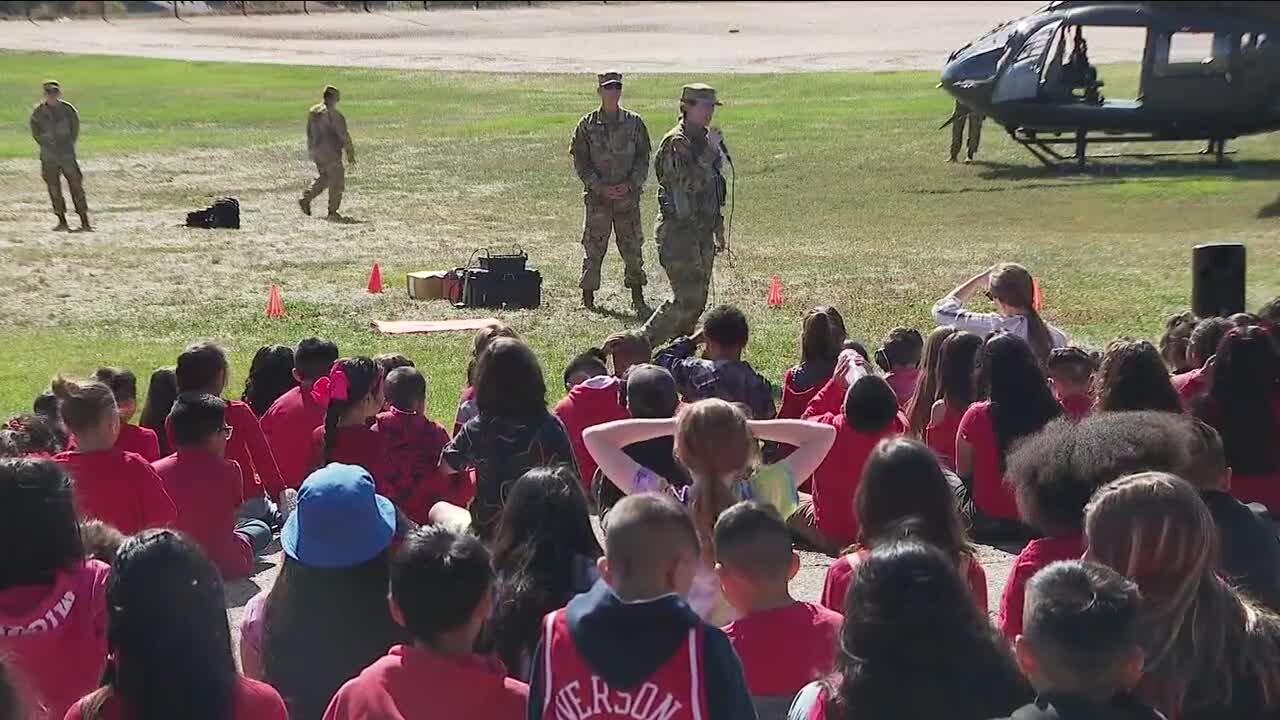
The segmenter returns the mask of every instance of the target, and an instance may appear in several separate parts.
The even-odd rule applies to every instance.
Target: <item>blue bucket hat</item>
[[[350,567],[370,560],[389,546],[395,533],[397,513],[392,501],[376,493],[371,475],[361,466],[332,463],[308,476],[300,488],[296,508],[286,521],[281,532],[281,540],[284,551],[289,557],[309,566],[327,569]]]

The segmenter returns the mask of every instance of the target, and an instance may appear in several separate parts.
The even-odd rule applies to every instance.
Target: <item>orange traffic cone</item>
[[[768,307],[779,307],[783,305],[783,292],[779,274],[774,274],[771,279],[768,287],[767,300]]]
[[[383,286],[379,262],[375,261],[368,283],[367,289],[369,293],[374,294],[383,293]]]
[[[284,316],[284,308],[280,289],[278,285],[273,283],[270,287],[268,300],[266,310],[267,318],[278,318]]]

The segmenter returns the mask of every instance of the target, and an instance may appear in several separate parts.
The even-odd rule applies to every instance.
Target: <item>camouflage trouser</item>
[[[655,229],[660,262],[668,276],[674,298],[663,303],[646,323],[643,331],[655,348],[673,337],[692,334],[699,318],[706,307],[715,258],[714,224],[677,222],[666,220],[660,217]]]
[[[610,200],[587,192],[584,196],[585,212],[584,228],[582,237],[583,255],[580,289],[593,291],[598,290],[601,284],[601,267],[608,248],[608,240],[612,231],[625,268],[624,286],[628,288],[640,288],[646,286],[647,278],[644,269],[642,246],[643,238],[638,194],[618,200]]]
[[[315,162],[318,170],[318,176],[311,186],[302,196],[308,203],[328,188],[328,214],[336,214],[340,206],[345,188],[345,169],[341,156],[337,158],[317,158]]]
[[[61,178],[65,176],[75,210],[80,215],[86,214],[88,210],[83,185],[83,175],[74,156],[59,158],[41,159],[42,173],[55,214],[61,216],[66,214],[66,205],[61,185]]]
[[[979,147],[984,116],[974,111],[965,109],[965,113],[956,117],[951,126],[952,132],[950,155],[953,159],[958,157],[964,137],[966,121],[969,129],[967,151],[967,156],[973,158],[976,154]],[[959,112],[959,105],[956,111]]]

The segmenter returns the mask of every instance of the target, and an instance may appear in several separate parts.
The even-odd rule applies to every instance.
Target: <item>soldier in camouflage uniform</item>
[[[353,144],[347,128],[345,117],[337,108],[341,93],[333,86],[326,86],[323,93],[323,102],[310,108],[308,116],[307,130],[308,152],[318,169],[318,177],[298,202],[303,214],[311,215],[311,201],[328,188],[328,212],[327,219],[337,221],[344,220],[338,212],[345,188],[345,170],[342,157],[344,151],[349,162],[354,165],[356,161]]]
[[[44,100],[34,108],[29,121],[32,136],[39,145],[42,173],[58,223],[53,231],[69,231],[66,216],[66,205],[61,186],[61,177],[66,178],[75,210],[80,217],[82,231],[92,231],[88,216],[87,203],[83,187],[83,175],[78,165],[75,149],[80,127],[78,112],[74,106],[62,100],[58,81],[50,80],[43,84]]]
[[[721,172],[722,164],[721,135],[710,123],[718,102],[714,88],[700,83],[683,86],[681,100],[681,121],[661,139],[654,161],[658,183],[658,217],[655,232],[659,248],[659,258],[672,286],[673,299],[663,303],[647,322],[643,331],[655,347],[673,337],[691,334],[707,303],[716,252],[724,246],[722,209],[725,199],[725,183]]]
[[[594,294],[601,286],[601,264],[607,251],[611,229],[625,265],[625,286],[631,290],[634,309],[641,318],[646,317],[650,311],[645,303],[643,289],[647,282],[643,264],[643,237],[640,219],[640,199],[649,168],[650,141],[647,129],[641,117],[619,105],[622,93],[622,75],[616,71],[597,75],[601,107],[583,117],[574,130],[569,151],[577,174],[584,186],[585,219],[582,241],[584,251],[580,284],[585,308],[594,308]]]
[[[964,138],[966,121],[968,125],[968,139],[966,151],[966,162],[973,161],[979,148],[984,117],[983,115],[957,100],[955,106],[951,122],[952,137],[948,162],[955,163],[958,158]]]

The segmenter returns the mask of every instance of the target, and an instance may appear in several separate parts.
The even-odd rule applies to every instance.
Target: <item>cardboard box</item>
[[[444,298],[444,282],[447,271],[420,271],[407,274],[407,290],[410,298],[416,300],[435,300]]]

